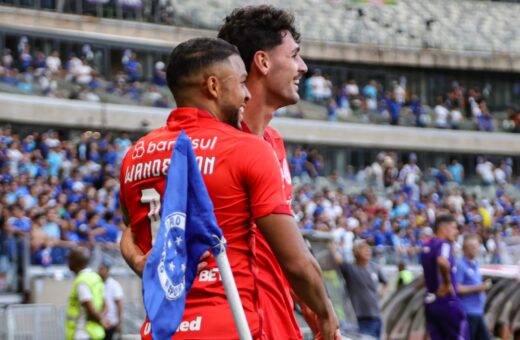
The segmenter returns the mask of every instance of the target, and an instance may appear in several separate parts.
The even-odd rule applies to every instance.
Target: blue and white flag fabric
[[[155,242],[144,269],[142,278],[143,282],[143,294],[144,304],[151,326],[152,339],[169,339],[176,331],[182,319],[187,294],[190,289],[197,274],[197,265],[202,254],[211,248],[214,256],[225,250],[225,242],[221,231],[217,224],[212,203],[198,167],[190,140],[182,130],[175,143],[167,176],[165,190],[163,197],[160,227]]]

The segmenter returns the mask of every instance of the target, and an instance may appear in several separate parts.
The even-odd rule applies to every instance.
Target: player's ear
[[[270,59],[268,54],[264,51],[258,51],[254,54],[252,63],[255,68],[259,70],[259,71],[262,75],[266,75],[269,71],[270,65]]]
[[[220,91],[220,83],[217,77],[215,76],[209,76],[206,81],[206,88],[209,94],[212,98],[216,99],[219,97]]]

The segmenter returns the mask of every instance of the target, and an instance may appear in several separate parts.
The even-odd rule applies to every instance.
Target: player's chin
[[[292,93],[291,93],[286,96],[285,97],[285,106],[296,104],[300,99],[300,97],[298,93],[296,92]]]

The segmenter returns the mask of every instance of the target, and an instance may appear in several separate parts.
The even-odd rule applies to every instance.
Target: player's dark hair
[[[454,222],[456,222],[456,221],[453,215],[449,214],[444,214],[436,217],[436,219],[434,227],[434,232],[437,232],[441,226]]]
[[[201,71],[214,64],[222,61],[234,54],[239,55],[237,48],[229,43],[221,39],[209,38],[195,38],[186,41],[176,46],[171,53],[169,57],[166,73],[168,87],[174,96],[183,87],[185,79]]]
[[[295,20],[293,15],[283,9],[279,9],[269,5],[261,5],[259,6],[249,6],[235,9],[231,14],[224,19],[224,23],[219,32],[218,37],[229,42],[237,47],[244,62],[247,71],[249,72],[254,55],[258,51],[268,51],[282,43],[283,36],[280,32],[285,31],[290,32],[296,42],[300,43],[300,34],[296,29],[294,23]]]

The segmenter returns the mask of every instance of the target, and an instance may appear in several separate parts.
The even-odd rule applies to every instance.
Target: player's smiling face
[[[222,116],[222,121],[234,127],[240,128],[240,122],[246,104],[251,96],[245,84],[247,73],[245,66],[239,55],[233,55],[228,58],[229,62],[222,64],[222,67],[226,68],[224,72],[225,76],[221,79],[222,85],[222,93],[219,99],[219,105]]]
[[[268,52],[271,62],[268,79],[268,90],[273,98],[277,98],[280,102],[279,107],[294,104],[299,100],[299,96],[298,92],[302,75],[307,72],[307,67],[300,55],[300,48],[298,44],[294,39],[291,33],[287,31],[281,31],[282,38],[282,43]]]

